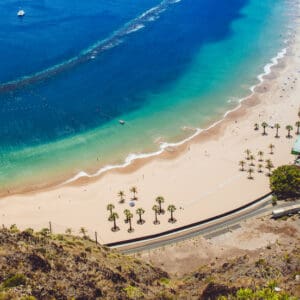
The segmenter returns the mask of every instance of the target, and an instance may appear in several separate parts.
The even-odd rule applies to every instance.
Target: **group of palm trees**
[[[253,167],[255,167],[254,160],[255,162],[255,157],[249,149],[245,149],[246,156],[246,160],[250,161],[249,166],[250,167],[246,170],[245,167],[247,164],[245,160],[241,160],[239,163],[240,169],[241,171],[247,171],[248,175],[248,179],[253,179],[252,175],[255,171]],[[261,163],[265,162],[265,167],[268,171],[267,175],[270,176],[271,172],[274,167],[273,163],[270,159],[266,159],[264,162],[263,155],[264,157],[264,152],[262,151],[258,151],[257,155],[259,156],[257,168],[257,172],[259,173],[263,173],[263,169],[264,165]],[[274,154],[274,150],[275,146],[273,144],[269,144],[270,154]]]
[[[286,125],[285,129],[287,130],[287,138],[292,138],[291,132],[294,129],[292,125]],[[267,135],[266,128],[270,126],[265,122],[264,121],[261,125],[261,126],[263,129],[262,135]],[[274,124],[274,126],[276,130],[275,138],[279,138],[279,130],[281,127],[279,123]],[[297,127],[296,134],[299,135],[300,133],[300,121],[296,121],[295,124],[296,129]],[[254,130],[259,130],[259,124],[257,123],[255,124],[254,125]]]
[[[155,216],[153,223],[155,225],[161,224],[158,219],[158,215],[162,215],[165,214],[165,210],[163,209],[162,205],[165,201],[163,196],[158,196],[156,199],[157,204],[156,204],[151,208],[154,212]],[[117,219],[119,219],[118,213],[114,211],[115,207],[112,203],[107,205],[107,209],[109,212],[109,216],[108,220],[113,222],[113,227],[110,229],[114,232],[121,230],[117,225]],[[125,218],[124,223],[129,224],[128,232],[131,233],[135,230],[132,225],[132,220],[134,215],[129,209],[125,209],[124,212]],[[146,211],[142,208],[135,209],[138,216],[137,225],[143,225],[146,221],[141,217]],[[173,223],[177,221],[174,217],[174,212],[176,211],[176,207],[173,205],[168,205],[167,209],[170,213],[170,217],[168,222]],[[125,203],[125,196],[123,192],[118,193],[120,199],[119,203]],[[134,196],[131,200],[137,200],[136,193],[137,195],[137,189],[132,187],[131,191]]]
[[[138,200],[137,194],[138,192],[136,187],[134,186],[130,188],[130,192],[132,193],[132,197],[131,200]],[[120,203],[122,204],[125,203],[125,195],[126,197],[124,190],[123,192],[122,190],[118,192],[118,195],[120,199],[119,202]]]

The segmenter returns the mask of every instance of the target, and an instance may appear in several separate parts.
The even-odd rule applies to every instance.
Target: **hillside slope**
[[[98,245],[86,238],[81,238],[68,235],[51,235],[46,231],[35,233],[31,230],[20,232],[16,227],[0,230],[0,299],[21,299],[25,300],[40,299],[164,299],[217,299],[223,295],[223,299],[298,299],[286,297],[285,292],[300,296],[299,283],[295,280],[295,276],[300,275],[300,252],[299,243],[295,242],[295,246],[290,253],[286,253],[284,248],[277,247],[271,248],[263,256],[259,256],[256,260],[245,255],[217,266],[212,264],[200,267],[197,271],[181,277],[171,276],[160,268],[151,265],[133,257],[125,256]],[[265,296],[259,298],[244,288],[263,289],[258,292]],[[284,292],[275,292],[274,288],[278,282],[286,288]],[[248,298],[238,298],[229,295],[235,295],[247,292]]]

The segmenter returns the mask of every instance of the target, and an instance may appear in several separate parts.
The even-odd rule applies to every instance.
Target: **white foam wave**
[[[138,24],[133,26],[132,25],[132,29],[131,27],[127,32],[127,34],[129,34],[140,30],[146,26],[142,24]]]
[[[257,78],[260,82],[250,88],[251,94],[243,98],[239,99],[239,104],[235,108],[226,111],[221,119],[215,122],[211,125],[205,129],[197,128],[184,127],[184,129],[194,130],[194,133],[186,138],[180,141],[172,143],[165,142],[161,142],[158,150],[153,152],[147,153],[132,153],[127,156],[123,164],[109,165],[105,166],[101,168],[95,173],[89,174],[83,171],[79,172],[74,176],[62,183],[60,186],[64,185],[69,184],[76,181],[81,178],[90,178],[97,177],[111,170],[126,168],[127,167],[136,160],[149,158],[157,156],[168,150],[168,148],[175,148],[185,144],[190,141],[203,132],[208,131],[224,121],[225,118],[231,113],[237,110],[242,106],[242,102],[250,98],[254,93],[255,88],[263,82],[264,76],[270,74],[272,67],[279,63],[280,59],[284,58],[287,52],[287,48],[283,48],[275,57],[272,58],[270,63],[266,64],[264,68],[264,72],[258,75]]]
[[[22,77],[15,80],[0,84],[0,91],[3,90],[16,88],[18,86],[24,84],[28,82],[34,82],[55,74],[65,69],[65,68],[73,66],[81,62],[87,61],[95,58],[95,53],[99,54],[100,51],[105,51],[114,47],[118,45],[122,42],[122,38],[145,27],[145,23],[154,21],[154,20],[158,19],[160,14],[166,10],[169,6],[180,1],[172,0],[163,0],[160,4],[146,11],[134,19],[124,25],[123,27],[116,31],[109,37],[103,40],[97,42],[88,48],[83,50],[76,56],[43,70],[30,75],[26,75]]]

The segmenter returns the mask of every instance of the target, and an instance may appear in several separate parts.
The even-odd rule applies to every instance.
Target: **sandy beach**
[[[299,34],[292,33],[290,42],[287,46],[287,53],[264,79],[263,83],[256,87],[254,94],[242,103],[240,108],[228,114],[222,122],[183,145],[169,150],[154,158],[138,160],[128,167],[121,170],[112,171],[92,180],[82,179],[75,183],[39,192],[6,197],[0,200],[1,223],[7,226],[14,224],[21,228],[33,228],[37,230],[48,226],[50,220],[55,233],[63,232],[68,228],[72,228],[74,233],[78,233],[80,227],[85,227],[91,236],[97,231],[100,242],[105,243],[138,237],[163,231],[207,218],[231,210],[249,202],[269,192],[269,178],[266,174],[267,170],[263,168],[264,173],[258,173],[258,151],[264,151],[264,159],[271,159],[275,167],[292,163],[295,157],[290,152],[296,137],[295,123],[300,105],[300,49]],[[177,209],[174,214],[177,221],[174,225],[168,222],[169,212],[158,216],[160,225],[153,225],[154,215],[152,208],[158,195],[165,198],[164,209],[170,204],[174,204]],[[246,171],[250,162],[246,159],[245,149],[250,149],[255,157],[253,179],[249,181],[247,172],[241,172],[238,164],[240,160],[246,160]],[[114,204],[115,210],[120,216],[116,223],[121,229],[116,233],[111,232],[112,222],[108,221],[109,213],[105,207],[110,203]],[[133,222],[134,233],[127,233],[128,225],[124,223],[124,209],[129,209],[134,213]],[[137,186],[138,198],[133,209],[128,206],[132,195],[129,191],[132,186]],[[254,123],[260,124],[265,121],[271,126],[266,129],[267,135],[263,137],[261,125],[258,131],[254,130]],[[146,211],[142,218],[146,221],[142,226],[137,224],[138,217],[135,212],[140,207]],[[117,194],[122,189],[126,195],[125,204],[120,204]],[[279,132],[280,138],[275,138],[276,130],[270,127],[279,122],[281,126]],[[287,138],[286,124],[294,126],[291,138]],[[275,145],[274,154],[270,154],[269,144]]]

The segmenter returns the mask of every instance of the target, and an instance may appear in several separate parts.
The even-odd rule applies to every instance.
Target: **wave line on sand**
[[[197,136],[204,132],[208,131],[224,121],[225,118],[231,113],[241,108],[242,102],[248,99],[255,94],[255,88],[261,84],[264,80],[264,76],[270,74],[272,67],[278,64],[280,60],[286,56],[287,52],[287,47],[278,52],[276,56],[272,58],[270,63],[267,63],[264,67],[264,72],[258,75],[257,78],[259,82],[255,85],[251,86],[250,89],[251,93],[247,96],[240,99],[238,105],[232,109],[226,111],[221,119],[215,122],[211,125],[204,129],[198,128],[194,128],[194,133],[186,138],[178,142],[171,143],[165,142],[161,142],[158,150],[153,152],[136,154],[138,153],[132,153],[127,156],[123,164],[108,165],[101,168],[96,172],[92,174],[88,174],[86,171],[81,171],[74,176],[65,181],[58,186],[66,185],[76,181],[81,178],[90,178],[97,177],[108,171],[115,169],[120,169],[128,167],[132,163],[136,160],[141,159],[149,158],[157,156],[168,150],[168,148],[175,148],[179,146],[183,145],[192,140]],[[191,130],[193,128],[187,128]]]

